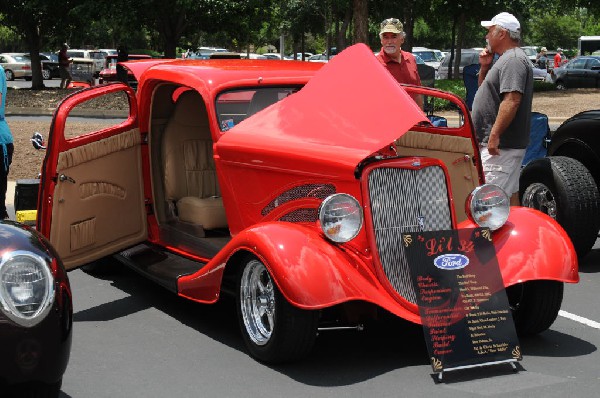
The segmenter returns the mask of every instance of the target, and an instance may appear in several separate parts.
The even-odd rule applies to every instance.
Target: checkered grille
[[[334,184],[306,184],[295,187],[282,193],[261,210],[261,215],[265,216],[279,206],[298,199],[310,198],[324,199],[336,192]]]
[[[316,222],[318,219],[318,209],[314,208],[305,208],[303,209],[298,209],[291,212],[283,216],[279,219],[280,221],[295,222]]]
[[[381,168],[375,169],[369,174],[368,183],[371,205],[371,209],[376,243],[384,273],[396,291],[410,302],[416,303],[416,295],[410,277],[409,266],[404,253],[401,236],[402,232],[417,231],[446,230],[452,228],[450,208],[445,176],[442,168],[437,165],[416,170],[393,168]]]

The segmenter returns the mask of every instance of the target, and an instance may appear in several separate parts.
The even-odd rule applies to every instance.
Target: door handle
[[[62,174],[59,176],[59,180],[62,181],[66,181],[70,182],[74,184],[76,184],[76,181],[72,178],[66,175]]]

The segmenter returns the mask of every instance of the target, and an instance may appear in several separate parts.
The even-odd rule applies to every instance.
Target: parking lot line
[[[566,318],[580,323],[591,327],[596,329],[600,329],[600,323],[568,312],[561,310],[560,309],[559,314],[559,315]]]

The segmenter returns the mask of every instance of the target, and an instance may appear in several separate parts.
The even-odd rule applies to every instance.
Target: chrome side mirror
[[[35,132],[32,137],[31,140],[33,147],[37,150],[45,150],[46,148],[43,136],[39,132]]]

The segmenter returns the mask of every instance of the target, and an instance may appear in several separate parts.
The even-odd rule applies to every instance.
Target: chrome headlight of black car
[[[510,201],[508,195],[499,186],[492,184],[484,184],[474,189],[467,199],[466,207],[467,213],[470,219],[475,223],[481,227],[486,227],[493,231],[503,226],[507,220],[510,212]]]
[[[353,239],[358,235],[363,223],[363,213],[359,202],[353,196],[346,194],[334,194],[326,198],[322,203],[319,209],[319,219],[321,228],[327,238],[334,242],[339,243],[347,242]]]
[[[21,326],[30,327],[35,325],[42,321],[50,310],[54,299],[54,279],[50,268],[42,257],[27,251],[12,251],[3,255],[0,261],[0,308],[7,317]]]

